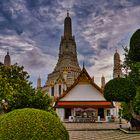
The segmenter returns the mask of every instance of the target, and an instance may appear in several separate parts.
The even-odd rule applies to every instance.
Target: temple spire
[[[48,75],[48,79],[46,83],[46,84],[49,88],[46,90],[50,91],[54,91],[52,89],[52,87],[57,89],[54,90],[58,90],[58,85],[60,84],[59,77],[63,78],[64,81],[62,82],[64,85],[64,89],[65,89],[71,86],[74,82],[78,75],[80,74],[81,70],[81,69],[78,62],[77,55],[77,48],[74,36],[72,36],[72,26],[71,19],[69,15],[69,13],[67,10],[66,16],[64,22],[64,34],[61,38],[59,49],[59,56],[58,61],[53,71],[53,72]],[[57,96],[57,91],[56,94],[55,92],[56,96]],[[54,92],[50,92],[52,93]],[[55,86],[57,87],[54,87]]]
[[[6,66],[10,66],[11,64],[11,59],[9,54],[9,50],[7,50],[7,53],[4,59],[4,65]]]
[[[67,10],[67,17],[69,17],[69,10]]]
[[[9,55],[9,49],[7,49],[7,55]]]
[[[39,75],[39,78],[37,80],[37,89],[41,88],[41,77]]]
[[[71,38],[72,38],[72,26],[71,19],[69,15],[69,11],[67,9],[67,17],[65,18],[64,25],[64,38],[68,38],[66,39]]]
[[[116,53],[118,53],[117,46],[115,52]]]
[[[120,60],[120,56],[117,50],[117,48],[114,55],[114,63],[113,74],[113,78],[122,77],[122,74]]]
[[[101,89],[104,89],[105,85],[105,79],[104,75],[102,75],[101,80]]]
[[[83,70],[85,68],[85,64],[83,60]]]

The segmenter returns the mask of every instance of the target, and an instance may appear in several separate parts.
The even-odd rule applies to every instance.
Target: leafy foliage
[[[137,93],[132,103],[133,103],[133,108],[136,113],[136,114],[140,115],[140,87],[137,88]]]
[[[122,113],[122,117],[129,121],[131,120],[132,116],[130,112],[129,111],[130,109],[127,103],[123,102],[122,104],[121,102]]]
[[[112,101],[119,101],[128,102],[134,98],[136,94],[136,89],[134,84],[130,79],[126,78],[116,78],[114,79],[109,81],[106,85],[104,91],[104,95],[107,100]]]
[[[6,114],[1,117],[0,122],[0,140],[69,140],[69,136],[67,131],[66,129],[61,122],[59,118],[45,111],[40,110],[36,109],[31,109],[27,108],[25,109],[21,109],[15,110]]]
[[[33,108],[45,110],[52,113],[52,114],[56,115],[56,111],[55,113],[53,106],[52,108],[53,99],[47,94],[44,95],[40,89],[36,91],[35,90],[35,94],[33,94],[32,98],[29,99],[30,104],[29,105],[30,108]]]
[[[133,117],[131,118],[133,118],[140,121],[140,29],[138,29],[133,35],[131,38],[130,43],[130,49],[125,49],[126,53],[125,54],[125,60],[124,65],[127,67],[124,67],[130,70],[128,74],[128,77],[135,83],[136,89],[136,94],[135,98],[131,101],[133,112],[134,115],[135,113],[135,116],[131,114]]]
[[[129,54],[128,55],[131,60],[135,62],[140,62],[140,29],[138,29],[132,36],[130,40],[130,47]]]
[[[108,82],[106,86],[105,87],[105,95],[106,99],[110,100],[119,101],[123,101],[122,108],[123,117],[128,120],[133,119],[138,121],[136,122],[140,122],[140,29],[138,29],[133,35],[131,38],[130,43],[130,49],[124,48],[125,52],[125,60],[123,64],[123,65],[125,72],[125,77],[127,78],[121,79],[114,79]]]
[[[53,100],[47,95],[43,95],[43,94],[40,90],[36,91],[35,90],[32,86],[28,79],[29,79],[29,76],[27,72],[25,71],[23,66],[21,67],[16,64],[9,67],[5,66],[4,65],[0,66],[0,100],[1,102],[4,98],[8,105],[8,109],[5,111],[8,112],[15,109],[24,108],[28,107],[40,109],[52,111],[53,112],[52,108],[50,104],[51,104]]]
[[[130,70],[129,76],[135,83],[136,86],[140,86],[140,62],[134,62],[136,63],[132,62],[131,63],[131,68],[130,66],[131,72]]]
[[[0,100],[5,99],[8,103],[10,111],[13,108],[17,108],[24,107],[26,101],[26,104],[28,104],[28,99],[30,95],[34,93],[34,91],[32,87],[30,82],[28,81],[29,75],[23,69],[23,67],[20,67],[16,64],[9,67],[5,66],[4,65],[0,67]]]

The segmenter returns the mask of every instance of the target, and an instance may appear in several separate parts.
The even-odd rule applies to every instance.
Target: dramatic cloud
[[[89,0],[33,0],[1,0],[0,3],[0,60],[2,63],[6,52],[9,48],[12,60],[12,63],[18,63],[24,66],[31,76],[34,86],[36,85],[36,80],[40,75],[43,80],[43,86],[47,78],[48,73],[52,72],[57,62],[58,57],[59,45],[61,37],[63,34],[63,23],[66,16],[66,11],[69,9],[73,24],[73,35],[75,35],[77,46],[77,52],[80,65],[84,62],[87,69],[91,76],[95,76],[95,80],[99,83],[102,73],[108,80],[112,78],[113,68],[113,57],[116,47],[122,58],[123,51],[122,46],[129,46],[129,41],[131,36],[135,30],[139,28],[140,24],[140,0],[118,0],[114,1],[110,0],[99,0],[97,1]]]

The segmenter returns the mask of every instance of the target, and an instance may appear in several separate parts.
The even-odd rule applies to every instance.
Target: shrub
[[[0,140],[69,140],[69,136],[67,131],[61,122],[59,118],[54,115],[51,114],[51,113],[41,110],[29,108],[24,108],[26,109],[18,109],[8,113],[4,115],[0,118]]]
[[[104,93],[104,97],[109,101],[115,101],[124,102],[128,102],[134,98],[136,94],[136,89],[135,84],[132,82],[133,81],[127,78],[116,78],[114,79],[109,81],[105,86]]]

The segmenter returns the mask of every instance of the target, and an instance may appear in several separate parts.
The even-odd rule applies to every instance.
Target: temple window
[[[61,95],[61,85],[59,85],[59,95]]]
[[[55,86],[51,87],[51,96],[54,96],[54,87]]]

